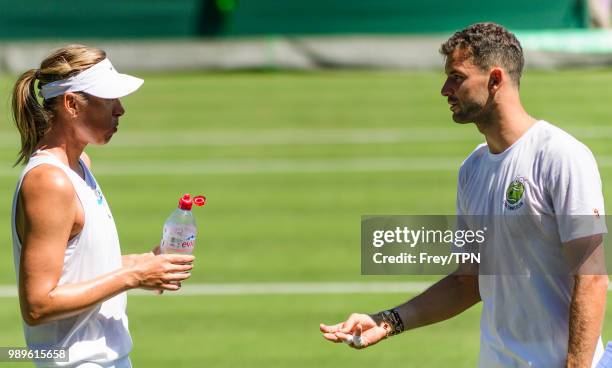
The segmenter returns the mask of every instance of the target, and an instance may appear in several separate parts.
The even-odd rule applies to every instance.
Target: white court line
[[[227,160],[162,162],[118,163],[109,165],[95,164],[94,169],[98,175],[115,175],[172,174],[196,173],[207,174],[245,174],[268,173],[315,173],[346,172],[415,171],[457,171],[460,164],[464,158],[456,156],[454,157],[424,158],[419,159],[391,157],[369,158],[329,159],[273,159]]]
[[[444,157],[426,157],[422,158],[412,157],[401,158],[395,157],[332,159],[270,159],[266,158],[256,159],[200,160],[165,161],[119,161],[114,163],[94,162],[93,171],[98,176],[130,176],[153,175],[180,175],[203,174],[210,175],[223,174],[242,174],[339,173],[401,172],[438,171],[446,171],[457,172],[461,163],[466,157],[452,156]],[[612,168],[612,155],[600,155],[596,157],[599,168]],[[0,167],[0,177],[17,177],[21,168]]]
[[[125,135],[118,134],[110,141],[110,146],[125,147],[147,147],[151,146],[162,147],[195,146],[263,146],[286,145],[331,145],[354,144],[391,144],[395,143],[471,141],[482,139],[475,131],[450,131],[446,129],[343,129],[309,130],[301,129],[281,130],[263,130],[228,132],[215,131],[209,132],[204,131],[182,132],[169,132],[165,133],[153,132],[140,133],[136,132],[126,132]]]
[[[246,295],[292,295],[315,294],[353,294],[418,293],[431,286],[432,282],[411,281],[413,282],[347,282],[277,283],[242,283],[220,284],[185,284],[179,292],[169,292],[165,295],[183,296]],[[9,298],[17,297],[16,287],[11,285],[0,285],[0,297]],[[155,292],[137,289],[129,291],[129,295],[140,296],[155,296]],[[612,283],[607,289],[612,292]]]
[[[289,283],[241,283],[219,284],[186,284],[177,292],[168,292],[167,295],[283,295],[308,294],[338,294],[381,293],[415,293],[426,289],[432,283],[428,282],[334,282]],[[17,297],[16,287],[12,285],[0,285],[0,297]],[[154,292],[143,290],[131,290],[128,294],[138,296],[155,296]]]
[[[255,146],[278,145],[373,144],[411,142],[443,142],[473,140],[481,139],[479,135],[472,130],[450,131],[446,129],[365,129],[270,129],[227,131],[209,131],[203,130],[181,131],[166,131],[118,132],[109,143],[109,147],[150,147],[219,146]],[[0,137],[0,148],[7,148],[16,147],[20,141],[18,134],[14,132],[8,132]]]
[[[140,132],[130,131],[117,133],[110,142],[109,147],[148,148],[164,147],[207,146],[254,146],[277,145],[328,145],[351,144],[383,144],[421,142],[439,143],[444,142],[475,141],[483,141],[482,137],[472,129],[451,129],[442,127],[433,129],[424,128],[402,129],[359,128],[347,129],[275,129],[212,131],[201,130],[181,131],[144,131]],[[612,138],[612,127],[600,127],[579,126],[563,128],[579,139],[603,139]],[[0,148],[16,148],[20,140],[15,131],[5,132],[0,137]]]
[[[396,157],[333,159],[298,159],[292,160],[263,158],[259,159],[164,161],[119,161],[112,163],[94,162],[93,169],[96,176],[103,176],[175,175],[198,174],[247,174],[270,173],[322,173],[345,172],[379,172],[389,171],[393,172],[430,171],[457,171],[464,157],[454,157],[424,158],[400,158]],[[0,168],[0,176],[16,177],[19,173],[20,167],[16,168]]]

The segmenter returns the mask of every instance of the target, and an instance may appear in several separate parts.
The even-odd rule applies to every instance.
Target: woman
[[[126,313],[126,290],[135,288],[160,290],[179,290],[181,281],[189,277],[194,257],[187,255],[160,255],[154,252],[144,254],[121,256],[116,228],[112,215],[100,188],[90,171],[91,164],[83,149],[89,144],[106,144],[117,130],[119,118],[126,112],[118,99],[133,92],[144,82],[140,79],[117,73],[102,50],[79,45],[71,45],[56,51],[43,60],[39,69],[26,71],[16,82],[12,98],[13,115],[21,136],[21,149],[17,163],[25,163],[14,197],[12,215],[14,257],[25,337],[30,350],[68,349],[69,363],[36,361],[39,366],[100,367],[130,367],[129,353],[132,345]],[[43,100],[40,104],[37,98],[36,89]]]

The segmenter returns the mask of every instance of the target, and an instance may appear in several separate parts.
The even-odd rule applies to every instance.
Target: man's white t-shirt
[[[461,166],[458,180],[457,215],[484,215],[483,218],[503,218],[505,221],[492,221],[499,225],[483,246],[493,263],[487,268],[495,272],[482,273],[482,263],[479,275],[479,288],[482,301],[480,367],[563,367],[567,356],[569,312],[574,281],[571,275],[552,272],[563,259],[563,243],[590,235],[605,233],[604,208],[600,177],[595,159],[587,147],[562,130],[544,121],[538,121],[518,140],[502,153],[492,154],[486,144],[479,145]],[[576,215],[583,215],[598,219],[587,226],[577,226]],[[516,273],[516,259],[520,269],[523,261],[536,268]],[[600,340],[596,348],[593,367],[604,351]]]

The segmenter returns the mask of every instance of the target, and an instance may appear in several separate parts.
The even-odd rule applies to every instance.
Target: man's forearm
[[[590,367],[598,339],[600,335],[605,311],[605,306],[608,281],[608,275],[579,275],[575,277],[575,284],[570,309],[567,367]]]
[[[450,318],[464,311],[481,300],[478,288],[478,275],[465,275],[451,274],[440,280],[418,296],[395,308],[398,312],[403,322],[405,330],[412,329],[442,321]]]

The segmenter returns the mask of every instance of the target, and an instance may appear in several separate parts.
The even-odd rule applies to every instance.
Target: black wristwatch
[[[383,311],[379,314],[382,321],[382,327],[386,330],[387,336],[391,336],[399,334],[404,331],[404,326],[399,314],[396,309],[387,310]]]

